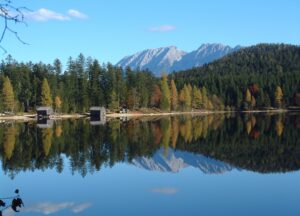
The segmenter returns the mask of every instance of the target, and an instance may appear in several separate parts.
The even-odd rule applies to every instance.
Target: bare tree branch
[[[0,16],[4,21],[4,25],[0,38],[0,49],[4,50],[4,55],[8,51],[3,47],[1,43],[2,43],[5,36],[8,32],[12,33],[17,39],[17,40],[23,44],[28,44],[22,40],[19,35],[18,32],[11,28],[11,24],[16,24],[20,23],[25,25],[27,26],[26,22],[25,21],[25,11],[30,11],[28,8],[24,7],[18,7],[14,6],[12,0],[0,0]]]

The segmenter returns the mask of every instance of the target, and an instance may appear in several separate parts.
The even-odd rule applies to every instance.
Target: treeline
[[[114,66],[110,63],[101,65],[97,59],[86,58],[81,54],[75,59],[70,57],[63,72],[61,61],[57,58],[53,64],[33,63],[19,63],[10,56],[0,64],[0,82],[1,95],[0,111],[34,111],[39,106],[52,106],[58,111],[67,113],[84,112],[88,111],[90,106],[104,106],[112,111],[119,111],[124,108],[134,110],[148,108],[166,111],[187,111],[200,109],[211,110],[245,110],[267,108],[282,108],[294,106],[300,106],[300,47],[289,45],[268,45],[264,44],[243,49],[205,66],[172,74],[168,76],[163,75],[162,78],[155,77],[150,71],[134,71],[129,68],[124,69]]]
[[[196,86],[205,86],[211,93],[219,96],[227,107],[235,109],[254,109],[275,107],[300,106],[300,47],[291,45],[279,44],[262,44],[242,49],[212,63],[196,68],[172,74],[171,76],[175,81],[179,88],[183,87],[186,82]]]
[[[168,80],[166,75],[161,78],[156,77],[149,71],[134,71],[129,68],[124,69],[108,64],[100,65],[99,61],[91,58],[86,58],[81,54],[75,59],[70,57],[67,64],[66,70],[63,72],[61,60],[56,59],[53,64],[34,63],[20,63],[8,56],[6,60],[1,62],[0,69],[0,78],[1,100],[0,107],[1,111],[17,112],[22,111],[28,112],[33,111],[39,106],[53,106],[56,111],[71,113],[88,111],[91,106],[104,106],[113,111],[118,111],[124,108],[132,110],[146,108],[153,108],[165,111],[177,110],[204,109],[222,109],[223,104],[219,98],[215,95],[211,96],[205,87],[201,88],[188,84],[184,85],[181,89],[177,89],[174,80]]]

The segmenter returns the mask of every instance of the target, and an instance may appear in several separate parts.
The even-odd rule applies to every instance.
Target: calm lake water
[[[16,188],[19,188],[25,205],[17,215],[128,215],[132,216],[159,215],[265,215],[300,215],[300,115],[293,114],[265,115],[253,115],[231,116],[222,115],[167,117],[161,118],[150,118],[122,121],[118,119],[111,120],[103,125],[85,119],[35,123],[13,123],[5,122],[0,124],[0,140],[1,178],[0,197],[11,196]],[[11,210],[6,210],[2,215],[15,215]]]

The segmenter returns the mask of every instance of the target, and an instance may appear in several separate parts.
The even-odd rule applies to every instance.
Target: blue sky
[[[238,45],[246,46],[264,42],[273,43],[279,43],[300,44],[300,30],[299,25],[300,15],[299,11],[300,1],[296,0],[285,1],[281,0],[206,0],[171,0],[94,0],[13,0],[14,4],[30,8],[32,12],[26,12],[27,26],[21,25],[12,25],[13,29],[18,31],[21,38],[31,45],[24,45],[20,43],[11,34],[7,34],[1,45],[16,59],[20,61],[27,61],[52,63],[55,58],[60,58],[64,63],[69,56],[76,57],[79,53],[96,58],[103,62],[110,62],[115,63],[125,56],[147,48],[154,48],[173,45],[185,51],[191,51],[198,48],[202,43],[221,43],[233,46]]]

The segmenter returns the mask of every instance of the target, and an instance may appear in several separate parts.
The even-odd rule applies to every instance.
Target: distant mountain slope
[[[155,49],[150,49],[142,51],[130,56],[128,56],[124,58],[117,63],[117,66],[120,66],[124,68],[129,66],[130,68],[135,69],[139,68],[139,69],[143,70],[147,69],[153,72],[157,75],[160,75],[163,71],[168,72],[170,71],[175,61],[179,61],[186,53],[173,46],[169,46],[171,47],[167,47]]]
[[[125,57],[116,64],[116,65],[124,68],[128,66],[133,69],[139,68],[143,70],[147,69],[151,71],[158,76],[163,72],[169,73],[173,71],[188,69],[202,65],[210,62],[220,58],[239,49],[240,49],[240,45],[234,48],[220,44],[202,44],[197,50],[187,53],[181,50],[174,46],[167,47],[155,49],[150,49],[142,51],[130,56]]]
[[[193,154],[193,153],[170,149],[169,148],[166,156],[164,150],[165,149],[160,149],[150,158],[145,157],[141,157],[133,159],[131,163],[140,168],[153,171],[168,172],[178,172],[183,169],[187,167],[193,167],[199,169],[206,174],[217,174],[226,172],[230,171],[234,168],[228,164],[222,162],[199,154]]]
[[[258,109],[278,106],[274,97],[274,93],[277,87],[282,88],[283,94],[283,99],[280,103],[280,106],[287,106],[294,105],[294,95],[300,91],[300,46],[281,44],[260,44],[241,49],[203,66],[176,72],[171,75],[175,81],[177,88],[181,89],[185,83],[189,83],[190,85],[205,86],[207,91],[220,97],[224,102],[225,106],[232,107],[239,110],[244,109]],[[245,103],[244,96],[248,88],[252,88],[254,85],[256,89],[253,93],[255,103],[252,105]]]
[[[224,56],[240,49],[242,47],[238,46],[231,48],[230,46],[226,46],[221,44],[202,44],[198,49],[187,54],[183,56],[181,60],[179,61],[174,62],[174,64],[171,69],[172,71],[176,71],[190,69],[190,68],[202,66],[204,64],[209,63],[213,61],[221,58]]]
[[[300,46],[281,44],[259,44],[251,47],[244,48],[225,57],[215,61],[202,67],[195,68],[174,73],[175,77],[185,77],[191,80],[195,77],[201,77],[205,76],[218,75],[234,75],[247,74],[245,75],[254,74],[273,74],[287,72],[300,71]]]

